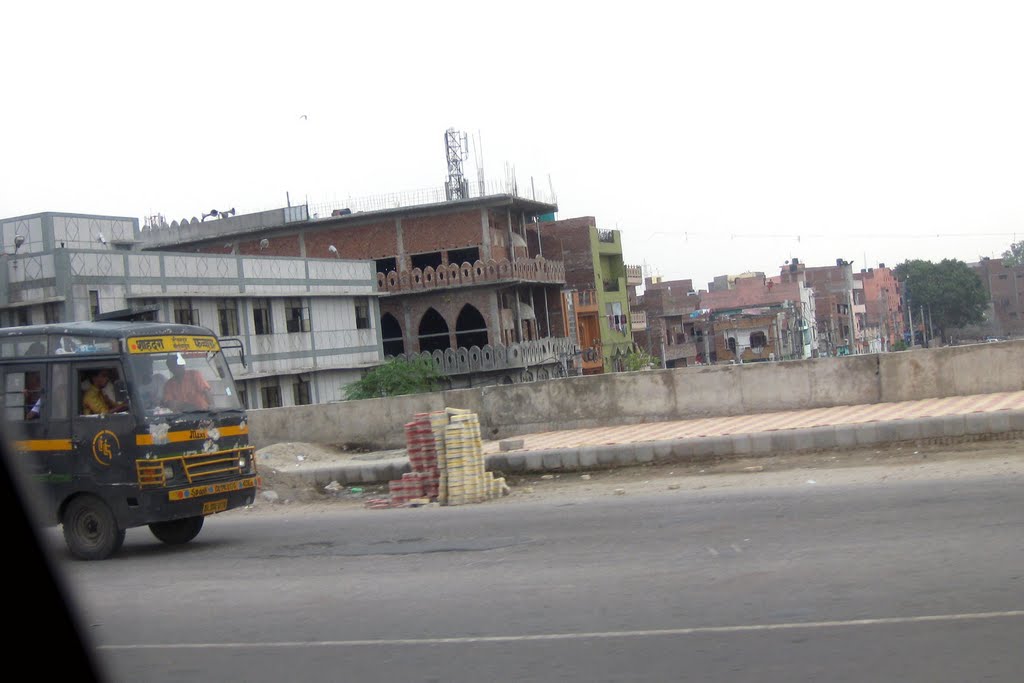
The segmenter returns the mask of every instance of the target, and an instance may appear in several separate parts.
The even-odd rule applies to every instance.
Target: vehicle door
[[[70,375],[72,386],[71,437],[75,475],[96,487],[137,482],[133,456],[135,452],[134,417],[127,403],[123,367],[120,361],[112,360],[73,364]],[[94,378],[100,369],[107,374],[106,386],[94,388]],[[108,408],[106,412],[96,412],[96,393],[101,393]]]

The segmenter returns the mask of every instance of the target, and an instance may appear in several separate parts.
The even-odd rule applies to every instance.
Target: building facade
[[[857,286],[853,276],[852,263],[838,258],[835,266],[809,267],[795,258],[781,268],[780,279],[782,283],[803,282],[814,291],[817,331],[820,353],[829,356],[845,355],[868,351],[863,329],[866,312],[863,300],[855,296]]]
[[[981,280],[990,299],[990,307],[986,317],[985,333],[997,336],[1015,336],[1024,334],[1024,266],[1006,264],[1000,259],[984,258],[978,262],[970,264]]]
[[[903,312],[901,286],[893,271],[881,263],[876,267],[864,269],[854,275],[855,280],[862,286],[865,312],[864,333],[869,345],[869,352],[886,352],[892,350],[898,341],[902,340],[906,327]]]
[[[595,374],[624,369],[624,357],[633,350],[632,327],[629,304],[629,287],[639,284],[640,269],[624,264],[620,231],[598,229],[595,217],[586,216],[575,218],[539,223],[544,249],[551,253],[558,253],[564,265],[565,285],[570,292],[567,298],[569,314],[565,317],[564,327],[566,335],[579,341],[582,374]]]
[[[379,320],[384,357],[429,357],[451,387],[530,381],[575,373],[578,355],[566,331],[564,298],[565,272],[558,255],[547,254],[538,217],[556,212],[557,206],[509,194],[499,194],[465,199],[355,211],[345,208],[333,210],[331,216],[310,216],[305,205],[205,222],[195,220],[155,225],[142,231],[143,246],[146,250],[269,255],[292,260],[333,257],[370,262],[379,294]]]
[[[642,314],[647,324],[641,329],[633,328],[633,339],[638,347],[661,359],[664,367],[670,368],[691,366],[703,361],[705,354],[703,339],[704,326],[691,315],[700,308],[699,294],[693,288],[692,279],[665,281],[658,277],[644,278],[644,293],[638,297],[635,293],[635,287],[631,287],[631,298],[630,313],[635,319]]]
[[[226,354],[247,407],[258,408],[325,402],[344,398],[344,386],[358,379],[366,369],[382,362],[377,282],[372,263],[328,258],[298,259],[236,253],[150,253],[137,250],[141,233],[137,218],[60,213],[42,213],[0,220],[4,251],[0,282],[0,318],[8,326],[96,319],[128,315],[138,318],[199,325],[210,328],[221,338],[239,338],[244,355],[228,350]]]
[[[703,362],[748,362],[810,358],[818,355],[818,337],[816,319],[817,302],[813,292],[800,278],[784,282],[765,277],[763,273],[753,273],[735,277],[716,277],[715,289],[699,293],[699,308],[692,316],[697,328],[704,328],[700,336],[705,348],[697,360]]]

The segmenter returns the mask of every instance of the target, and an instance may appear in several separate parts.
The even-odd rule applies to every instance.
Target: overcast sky
[[[449,126],[465,131],[477,142],[465,169],[474,178],[479,156],[488,179],[503,179],[507,165],[515,166],[520,187],[555,188],[561,218],[593,214],[601,227],[621,229],[626,259],[666,278],[692,278],[700,288],[717,274],[757,270],[773,273],[792,256],[816,266],[851,259],[855,267],[906,260],[997,256],[1024,231],[1024,9],[1015,2],[630,2],[613,11],[596,2],[315,3],[295,0],[288,3],[81,3],[7,3],[0,11],[3,98],[0,115],[0,217],[58,210],[142,217],[161,212],[169,221],[234,207],[240,213],[284,206],[287,200],[317,202],[443,186],[447,174],[443,133]]]

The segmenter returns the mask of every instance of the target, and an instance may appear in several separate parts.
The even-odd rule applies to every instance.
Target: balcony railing
[[[572,365],[576,350],[570,339],[561,337],[552,337],[544,339],[515,343],[508,345],[497,344],[480,347],[476,346],[399,355],[403,359],[424,358],[432,361],[436,369],[443,375],[455,375],[512,369],[530,369],[536,366],[560,366],[564,360],[568,366]]]
[[[560,261],[553,261],[538,257],[530,259],[519,259],[514,262],[506,260],[492,260],[469,263],[441,265],[436,268],[430,267],[384,273],[377,273],[378,290],[390,292],[403,292],[449,288],[513,280],[523,280],[535,282],[565,284],[565,265]]]
[[[578,290],[573,293],[575,310],[578,313],[597,312],[599,303],[596,290],[590,289],[586,290]]]
[[[625,268],[627,286],[635,286],[643,284],[643,277],[642,266],[638,265],[626,265]]]
[[[646,330],[648,328],[646,311],[638,310],[633,310],[631,313],[631,329],[633,332]]]
[[[617,292],[622,291],[621,283],[623,280],[623,278],[617,278],[619,279],[607,280],[603,282],[603,291],[611,293],[612,292]]]

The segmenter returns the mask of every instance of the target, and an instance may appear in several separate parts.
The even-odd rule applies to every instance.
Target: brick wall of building
[[[901,287],[892,270],[881,264],[876,268],[868,268],[853,276],[863,284],[866,323],[869,328],[877,328],[880,334],[886,337],[890,345],[902,338],[903,323],[901,305]]]
[[[580,289],[596,289],[594,257],[592,250],[591,230],[596,227],[596,220],[592,215],[539,224],[544,241],[552,240],[561,246],[558,250],[561,254],[560,260],[564,261],[566,276],[566,283],[568,287]]]
[[[306,230],[303,236],[305,244],[307,257],[320,258],[330,258],[329,246],[334,245],[338,250],[341,259],[376,259],[394,257],[399,253],[397,238],[396,222],[392,221],[372,224],[328,228],[313,230]]]
[[[237,253],[244,255],[255,255],[289,257],[301,257],[300,238],[299,234],[284,234],[266,238],[269,244],[265,250],[260,248],[261,238],[257,238],[239,241],[237,245]]]
[[[986,258],[972,266],[980,278],[989,296],[997,323],[994,328],[998,334],[1024,334],[1024,266],[1015,266],[1005,265],[1001,259]]]
[[[483,242],[482,218],[480,210],[472,210],[463,212],[440,215],[403,218],[401,222],[402,230],[402,238],[406,253],[411,254],[434,252],[444,249],[453,249],[477,246]]]

